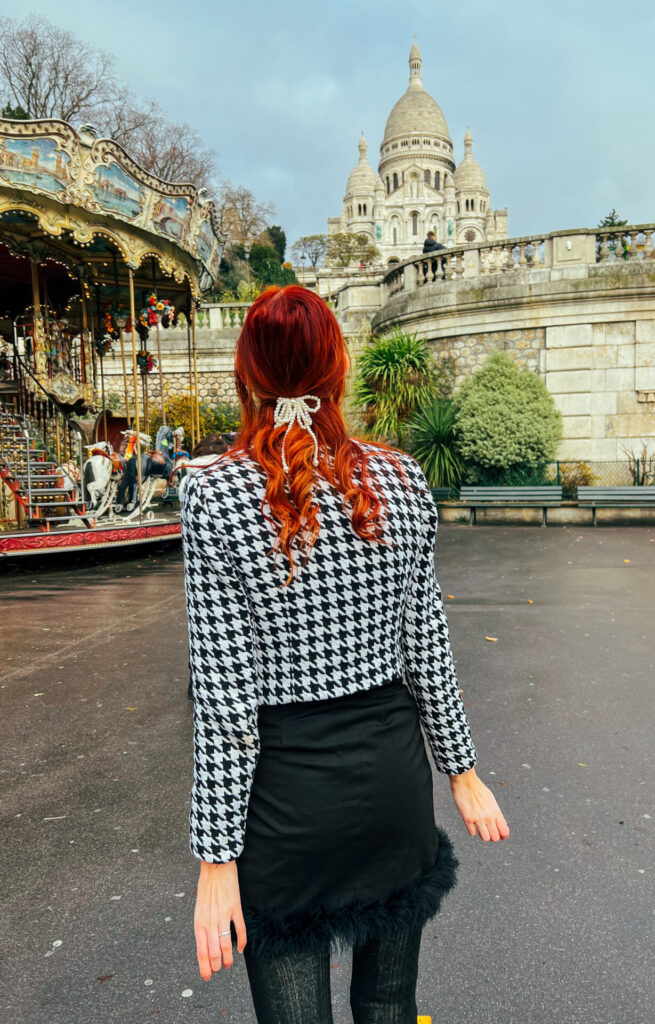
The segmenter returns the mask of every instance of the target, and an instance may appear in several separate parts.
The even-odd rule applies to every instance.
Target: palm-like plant
[[[374,435],[395,440],[400,444],[407,433],[406,422],[415,412],[417,408],[431,400],[434,394],[436,369],[426,342],[397,329],[387,337],[377,338],[359,355],[352,391],[353,405],[360,410],[368,432]]]
[[[417,411],[407,425],[410,432],[409,450],[422,466],[429,484],[433,487],[458,486],[462,478],[464,466],[461,458],[456,449],[455,418],[455,409],[452,401],[437,398]]]

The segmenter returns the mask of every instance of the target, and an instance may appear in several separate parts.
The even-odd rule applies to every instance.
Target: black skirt
[[[458,863],[446,832],[435,824],[432,775],[415,701],[401,678],[388,684],[336,698],[259,706],[260,750],[249,801],[243,850],[237,861],[240,896],[251,956],[324,948],[326,940],[334,951],[404,924],[423,924],[438,912],[444,894],[455,886]]]

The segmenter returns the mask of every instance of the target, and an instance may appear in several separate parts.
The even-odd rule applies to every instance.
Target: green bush
[[[465,380],[455,398],[456,411],[455,422],[458,450],[468,465],[468,473],[486,473],[488,483],[495,483],[497,479],[508,484],[510,471],[525,474],[530,466],[538,476],[544,475],[536,468],[554,457],[562,434],[562,417],[543,381],[529,369],[520,369],[506,352],[495,352],[481,369]]]
[[[455,409],[452,401],[436,398],[431,403],[421,407],[408,424],[409,431],[408,450],[420,463],[431,487],[459,486],[463,470],[463,462],[455,446]]]

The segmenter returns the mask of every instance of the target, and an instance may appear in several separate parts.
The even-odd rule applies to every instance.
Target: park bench
[[[452,496],[452,489],[449,485],[444,487],[432,487],[431,490],[432,496],[435,504],[449,500]]]
[[[547,526],[547,508],[561,505],[563,488],[554,484],[544,486],[463,486],[460,490],[459,504],[469,508],[470,512],[469,525],[476,524],[476,509],[481,508],[506,507],[518,508],[535,507],[542,509],[542,525]]]
[[[655,507],[655,486],[592,486],[586,485],[577,487],[578,502],[579,506],[590,506],[592,510],[592,517],[593,526],[597,525],[596,518],[597,507],[616,508],[636,507],[640,508]]]

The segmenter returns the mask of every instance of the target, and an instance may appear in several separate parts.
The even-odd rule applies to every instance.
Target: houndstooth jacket
[[[259,752],[258,705],[337,697],[384,684],[401,675],[412,693],[438,771],[454,776],[472,768],[477,758],[452,659],[447,622],[433,565],[437,512],[423,469],[409,455],[398,453],[411,484],[408,491],[397,469],[375,453],[375,445],[359,441],[362,447],[374,450],[366,465],[387,501],[387,546],[360,538],[353,530],[339,492],[320,476],[316,487],[321,531],[310,556],[288,587],[281,587],[289,573],[289,562],[280,552],[276,570],[270,552],[276,531],[260,512],[267,477],[261,467],[247,456],[221,460],[213,470],[200,470],[185,483],[181,513],[191,677],[194,691],[194,773],[189,816],[191,853],[202,861],[225,862],[237,858],[243,849],[248,802]]]

